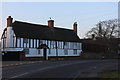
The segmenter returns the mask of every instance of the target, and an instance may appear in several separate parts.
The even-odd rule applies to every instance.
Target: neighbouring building
[[[82,52],[81,56],[86,55],[87,55],[88,59],[90,56],[96,58],[100,58],[104,56],[104,58],[118,58],[118,57],[120,53],[120,38],[106,38],[96,37],[93,35],[92,34],[92,38],[89,38],[81,39],[82,45]]]
[[[60,28],[56,27],[54,27],[54,20],[48,20],[48,25],[44,25],[28,23],[26,22],[16,21],[12,22],[13,19],[10,15],[7,19],[7,26],[4,30],[1,39],[1,44],[2,50],[1,48],[3,60],[19,60],[36,59],[42,59],[49,60],[47,59],[54,57],[52,58],[57,58],[76,57],[80,56],[81,50],[82,52],[81,46],[82,46],[79,38],[77,34],[77,25],[76,21],[73,25],[73,30],[69,29]]]

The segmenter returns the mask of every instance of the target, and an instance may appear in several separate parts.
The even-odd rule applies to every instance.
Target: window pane
[[[64,51],[65,56],[66,55],[68,55],[68,50],[66,48]]]
[[[73,52],[75,54],[77,54],[77,49],[74,49]]]

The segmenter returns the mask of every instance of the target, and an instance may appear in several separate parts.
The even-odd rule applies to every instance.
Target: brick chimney
[[[7,21],[7,27],[11,27],[12,26],[12,22],[13,18],[10,16],[8,16]]]
[[[48,26],[50,27],[54,27],[54,20],[51,20],[51,17],[49,21],[48,19]]]
[[[8,16],[7,21],[7,25],[6,38],[6,47],[9,47],[7,48],[12,47],[13,47],[13,36],[14,34],[12,28],[12,22],[13,18],[10,16]]]
[[[73,27],[74,32],[77,34],[77,22],[74,22]]]

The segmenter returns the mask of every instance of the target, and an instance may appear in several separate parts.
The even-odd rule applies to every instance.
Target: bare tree
[[[89,31],[86,33],[86,37],[89,37],[90,38],[93,33],[96,37],[107,38],[120,38],[120,25],[118,19],[114,19],[112,20],[102,21],[96,24],[96,27],[94,27]]]

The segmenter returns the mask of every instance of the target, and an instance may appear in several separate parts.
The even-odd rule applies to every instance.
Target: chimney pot
[[[10,16],[8,16],[7,21],[7,27],[8,27],[12,26],[12,22],[13,18]]]

